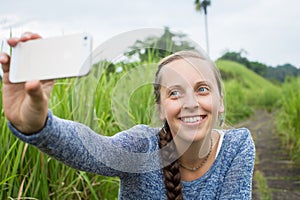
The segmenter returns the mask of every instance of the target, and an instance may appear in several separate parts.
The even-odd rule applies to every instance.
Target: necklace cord
[[[205,164],[208,159],[208,158],[210,155],[212,151],[213,142],[212,137],[210,138],[211,140],[210,150],[205,158],[199,165],[195,167],[191,167],[185,166],[180,162],[179,163],[180,167],[181,167],[187,170],[192,171],[193,171],[193,172],[198,170],[199,169]]]

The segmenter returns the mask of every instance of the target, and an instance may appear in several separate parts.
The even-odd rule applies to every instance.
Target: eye
[[[198,92],[202,95],[205,95],[209,93],[209,88],[204,86],[202,86],[198,88]]]
[[[173,91],[171,91],[169,96],[172,98],[178,98],[182,95],[181,94],[179,91],[175,90]]]

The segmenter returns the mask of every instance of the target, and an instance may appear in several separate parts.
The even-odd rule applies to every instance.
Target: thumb
[[[42,103],[42,102],[44,99],[44,93],[42,89],[42,86],[40,81],[36,80],[37,81],[30,81],[25,83],[25,90],[26,90],[28,94],[31,98],[34,103]]]

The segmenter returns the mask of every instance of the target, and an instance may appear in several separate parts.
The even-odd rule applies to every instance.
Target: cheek
[[[219,99],[218,97],[210,96],[205,96],[207,97],[203,97],[199,98],[199,104],[203,110],[207,111],[213,114],[217,114],[218,113],[219,105]]]
[[[163,116],[164,114],[164,118],[170,118],[175,116],[178,115],[179,112],[180,114],[181,106],[180,102],[176,101],[165,101],[162,103],[161,112]]]

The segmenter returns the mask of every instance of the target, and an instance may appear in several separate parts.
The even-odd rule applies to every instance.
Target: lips
[[[201,115],[197,116],[183,117],[179,118],[182,122],[187,123],[195,123],[200,122],[205,119],[207,115]]]

